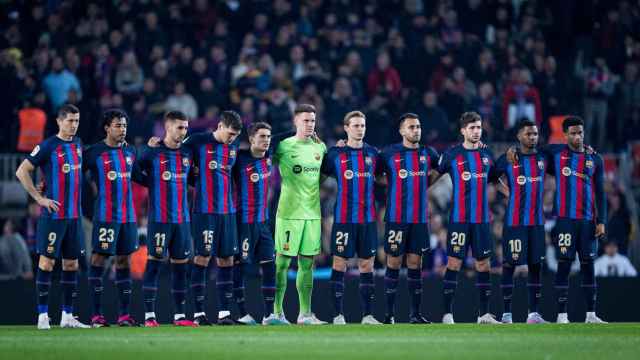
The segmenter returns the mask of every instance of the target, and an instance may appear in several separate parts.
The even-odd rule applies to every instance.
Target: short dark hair
[[[240,116],[237,112],[230,110],[226,110],[221,113],[219,122],[226,126],[238,131],[242,130],[243,124]]]
[[[460,129],[464,128],[469,124],[478,121],[482,121],[482,119],[480,115],[476,112],[470,111],[472,112],[465,112],[460,116],[459,123]]]
[[[248,134],[250,138],[251,137],[255,135],[259,130],[264,129],[271,131],[272,129],[271,125],[265,122],[258,122],[251,124],[251,125],[248,130]]]
[[[419,119],[419,117],[417,114],[413,113],[404,113],[398,118],[397,122],[397,126],[398,128],[402,127],[403,123],[408,119]]]
[[[164,115],[164,121],[173,121],[178,120],[185,121],[189,121],[189,120],[186,114],[180,111],[174,110],[170,111],[167,111]]]
[[[356,110],[355,111],[351,111],[346,114],[343,119],[343,123],[345,126],[349,126],[351,118],[360,117],[365,119],[366,121],[366,117],[364,113],[360,111]]]
[[[577,116],[569,116],[564,119],[562,126],[564,132],[566,133],[571,126],[584,126],[584,122],[583,119]]]
[[[294,110],[294,115],[296,115],[302,113],[316,113],[316,107],[310,104],[298,104]]]
[[[62,119],[67,118],[65,117],[69,114],[79,114],[79,109],[75,105],[69,104],[63,104],[59,109],[57,114],[57,118]]]
[[[537,126],[536,123],[528,118],[523,118],[519,120],[515,127],[516,133],[516,134],[520,132],[522,129],[526,127]]]
[[[113,121],[117,119],[124,118],[128,121],[128,117],[124,110],[118,109],[110,109],[103,112],[102,119],[102,129],[111,125]]]

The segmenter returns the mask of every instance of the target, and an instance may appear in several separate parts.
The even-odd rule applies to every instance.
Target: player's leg
[[[373,316],[373,305],[375,301],[375,286],[373,274],[374,268],[374,256],[376,255],[378,247],[377,224],[374,223],[359,225],[357,249],[359,259],[358,262],[358,268],[360,276],[359,292],[362,315],[361,324],[376,325],[382,324]]]
[[[246,264],[253,264],[253,254],[255,250],[255,246],[259,235],[259,224],[243,224],[241,227],[247,228],[244,232],[240,229],[241,236],[239,237],[240,241],[240,252],[234,256],[233,277],[233,294],[239,315],[238,322],[247,325],[256,325],[257,323],[253,317],[247,312],[245,304],[246,300],[245,295],[245,286],[244,277]]]
[[[444,313],[442,322],[446,324],[454,324],[453,311],[453,302],[457,285],[457,277],[462,265],[463,260],[466,255],[466,250],[468,246],[467,237],[468,239],[468,228],[467,224],[457,223],[451,223],[448,230],[447,247],[447,264],[443,282],[443,291]]]
[[[276,288],[275,283],[276,270],[274,258],[275,250],[275,244],[268,222],[264,222],[256,225],[257,233],[257,243],[254,242],[253,251],[248,254],[247,260],[250,261],[258,260],[262,274],[262,284],[261,289],[264,307],[262,321],[262,325],[279,325],[283,323],[274,315],[274,305]]]
[[[214,247],[216,256],[216,261],[218,269],[218,274],[216,284],[218,299],[218,325],[231,325],[239,323],[231,318],[231,302],[234,297],[233,289],[234,287],[233,277],[234,257],[238,249],[237,242],[237,225],[235,222],[235,215],[215,215],[217,218],[217,227],[218,231],[216,239],[218,247]],[[230,218],[233,218],[233,223],[230,222]]]
[[[319,320],[312,311],[311,302],[312,302],[313,282],[314,257],[320,253],[321,241],[321,220],[305,220],[298,258],[298,270],[296,280],[296,286],[298,293],[300,308],[300,312],[297,321],[298,324],[312,325],[319,325],[326,324],[326,322]]]
[[[195,327],[199,325],[186,318],[187,275],[189,263],[193,249],[193,243],[191,238],[190,223],[179,223],[177,224],[172,224],[173,230],[169,245],[170,264],[171,276],[171,291],[174,302],[174,325],[179,326]]]
[[[275,229],[276,268],[276,291],[274,305],[274,315],[284,323],[287,323],[283,309],[283,302],[287,284],[287,274],[293,257],[298,255],[302,238],[304,227],[304,220],[293,220],[276,218]]]
[[[88,278],[93,306],[91,320],[91,326],[96,328],[110,326],[103,315],[102,308],[103,281],[103,277],[105,270],[105,264],[108,258],[108,255],[96,253],[93,253],[91,257],[91,263]]]
[[[172,235],[170,225],[158,223],[150,222],[148,226],[147,246],[149,255],[147,261],[143,278],[143,293],[145,313],[145,327],[159,327],[155,312],[155,306],[157,295],[160,270],[168,254],[168,241]]]
[[[552,240],[556,249],[556,254],[558,261],[558,266],[554,282],[557,298],[557,323],[569,323],[567,312],[568,296],[568,290],[569,286],[568,282],[572,263],[575,258],[576,250],[575,244],[579,234],[573,220],[567,219],[558,219],[556,223],[555,234],[555,239]]]
[[[212,325],[205,314],[206,296],[206,290],[208,279],[208,267],[214,247],[214,240],[216,231],[214,220],[210,214],[192,214],[192,236],[194,244],[194,253],[190,283],[193,298],[194,308],[194,322],[201,326]]]
[[[330,281],[333,299],[335,314],[333,320],[333,324],[341,325],[346,324],[343,309],[344,283],[344,276],[347,269],[347,264],[348,258],[353,257],[354,252],[353,244],[357,243],[357,233],[354,226],[350,224],[342,224],[334,223],[332,230],[331,243],[331,250],[333,255],[332,270]]]
[[[586,303],[586,314],[585,323],[607,323],[596,316],[596,305],[597,287],[595,279],[594,259],[597,253],[597,240],[595,237],[595,225],[593,221],[582,221],[580,228],[580,237],[577,246],[578,246],[579,256],[581,267],[580,271],[581,275],[581,286]]]
[[[38,329],[48,330],[50,327],[48,312],[49,294],[51,286],[51,279],[56,260],[60,255],[60,246],[64,233],[66,227],[58,220],[53,220],[46,218],[41,218],[38,220],[37,233],[37,250],[39,255],[38,268],[36,275],[36,286],[38,295],[37,304],[38,317],[37,326]]]
[[[533,227],[530,231],[528,253],[528,279],[527,284],[529,312],[527,318],[527,323],[534,324],[546,322],[539,313],[539,303],[541,296],[541,278],[542,260],[544,259],[545,249],[545,234],[544,225]]]
[[[528,238],[528,227],[522,226],[513,227],[511,226],[504,226],[502,240],[501,244],[503,253],[503,259],[501,281],[501,289],[502,293],[504,310],[501,319],[502,323],[512,323],[512,299],[514,283],[513,278],[515,268],[526,260],[526,245]]]
[[[409,235],[405,241],[405,245],[407,269],[407,281],[410,303],[410,323],[415,324],[424,324],[431,323],[426,318],[422,316],[421,308],[423,288],[422,277],[422,260],[423,252],[428,251],[427,239],[429,238],[428,228],[427,224],[410,224]]]
[[[120,233],[117,239],[115,265],[115,283],[118,295],[119,302],[118,325],[123,327],[138,326],[135,320],[130,314],[130,308],[132,289],[132,281],[130,271],[130,264],[131,254],[138,249],[138,238],[137,225],[134,223],[125,223],[120,225]]]
[[[472,236],[470,240],[473,254],[476,260],[475,267],[477,276],[476,281],[476,286],[479,298],[478,323],[483,324],[500,324],[489,311],[489,300],[491,296],[490,263],[490,257],[492,252],[493,246],[490,235],[490,229],[488,224],[471,224],[470,228]]]
[[[399,274],[405,249],[404,248],[407,229],[406,225],[395,223],[387,223],[385,229],[385,243],[386,262],[387,268],[385,274],[385,279],[384,283],[386,303],[385,324],[393,324],[394,322],[396,296],[399,279]]]
[[[84,234],[80,218],[76,219],[68,220],[66,232],[61,245],[62,265],[62,275],[61,282],[63,293],[63,308],[60,325],[61,327],[80,328],[89,328],[90,326],[84,324],[77,320],[73,315],[73,303],[77,294],[78,272],[79,263],[78,260],[84,254]]]

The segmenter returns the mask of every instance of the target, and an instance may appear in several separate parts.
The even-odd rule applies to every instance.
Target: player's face
[[[270,145],[271,139],[271,130],[267,129],[259,129],[254,135],[249,138],[252,150],[261,151],[267,151]]]
[[[584,136],[584,131],[582,125],[576,125],[574,126],[570,126],[565,134],[565,136],[569,145],[574,148],[579,148],[583,146]]]
[[[400,128],[400,133],[402,137],[411,143],[415,144],[419,142],[421,138],[421,125],[419,119],[415,118],[406,118],[403,122]]]
[[[538,142],[539,135],[538,133],[537,126],[526,126],[520,130],[517,137],[522,147],[529,149],[533,149],[537,146]]]
[[[307,137],[311,137],[315,131],[316,113],[305,112],[297,114],[294,118],[294,123],[296,127],[297,132],[302,134]]]
[[[366,129],[366,122],[364,118],[360,117],[354,117],[349,120],[349,125],[344,125],[344,129],[347,134],[349,140],[362,141],[365,135]]]
[[[186,136],[188,129],[188,121],[182,120],[170,120],[165,122],[165,128],[168,138],[173,141],[177,143],[181,143]]]
[[[127,130],[127,122],[126,118],[122,117],[123,118],[117,118],[112,120],[111,124],[107,127],[105,129],[107,136],[112,142],[121,143],[125,141]]]
[[[476,121],[466,125],[465,127],[460,130],[466,142],[474,143],[474,144],[480,141],[482,134],[482,128],[481,121]]]
[[[80,113],[73,114],[69,113],[63,118],[58,118],[57,121],[60,131],[63,136],[74,136],[76,133],[79,125]]]
[[[220,136],[221,140],[226,144],[230,144],[234,142],[239,135],[240,135],[241,131],[239,130],[234,129],[221,123],[218,124],[218,129]]]

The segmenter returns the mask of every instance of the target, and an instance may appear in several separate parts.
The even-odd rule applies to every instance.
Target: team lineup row
[[[331,246],[333,261],[330,284],[335,311],[334,324],[345,324],[342,304],[347,259],[358,256],[362,324],[382,324],[371,314],[374,300],[373,261],[378,245],[374,191],[375,183],[387,186],[384,245],[387,256],[384,285],[386,308],[384,323],[393,324],[396,294],[401,264],[406,261],[411,323],[430,323],[421,314],[422,283],[421,274],[422,254],[428,250],[428,187],[448,173],[453,185],[447,244],[448,261],[444,279],[444,323],[454,324],[452,307],[459,271],[468,249],[474,257],[479,299],[478,324],[512,323],[511,302],[514,266],[528,264],[529,323],[545,323],[538,311],[545,232],[542,204],[545,175],[556,177],[554,214],[557,218],[557,237],[553,240],[559,260],[555,283],[559,323],[567,323],[567,301],[570,264],[578,253],[581,262],[582,286],[587,305],[586,322],[603,323],[595,314],[596,288],[593,263],[599,238],[605,235],[606,203],[604,198],[602,157],[583,144],[583,123],[579,117],[568,117],[562,125],[568,144],[539,146],[537,124],[523,119],[517,126],[518,144],[497,160],[482,142],[482,120],[476,112],[462,113],[459,126],[464,141],[441,154],[421,143],[420,118],[411,112],[401,116],[397,126],[403,141],[380,150],[365,144],[366,116],[354,110],[343,117],[347,138],[328,150],[315,134],[316,114],[314,106],[302,104],[294,110],[295,133],[273,137],[268,123],[255,123],[248,129],[250,149],[239,149],[236,141],[243,128],[238,113],[223,111],[216,131],[187,135],[189,119],[182,113],[173,111],[164,114],[165,137],[152,139],[140,153],[126,143],[127,115],[120,110],[105,111],[102,121],[106,139],[85,149],[75,134],[81,117],[73,105],[64,105],[57,114],[58,134],[41,142],[15,172],[22,185],[43,209],[37,233],[39,259],[36,283],[38,298],[38,329],[50,329],[48,303],[51,275],[56,260],[62,258],[62,327],[88,327],[73,317],[73,297],[77,283],[78,258],[84,251],[80,224],[82,180],[96,184],[91,264],[88,276],[93,307],[92,327],[109,326],[102,312],[103,277],[107,258],[115,256],[120,326],[138,325],[128,311],[131,297],[130,254],[137,249],[137,228],[132,192],[132,180],[149,188],[148,258],[143,281],[146,327],[157,327],[155,308],[160,266],[168,257],[171,268],[171,290],[174,301],[174,325],[181,326],[211,325],[204,310],[207,282],[207,265],[214,256],[218,267],[216,287],[218,309],[217,324],[257,324],[244,307],[244,265],[257,262],[262,272],[263,325],[289,324],[282,309],[291,259],[297,257],[298,324],[325,324],[310,311],[313,286],[313,257],[320,253],[320,184],[329,175],[338,182]],[[502,284],[504,311],[500,322],[488,310],[490,296],[489,259],[493,250],[487,192],[491,182],[508,198],[502,242],[504,257]],[[282,186],[275,219],[275,237],[269,228],[268,194],[274,166],[278,166]],[[31,175],[38,166],[44,172],[44,189],[35,188]],[[185,308],[188,285],[193,296],[194,320],[187,319]],[[241,317],[231,318],[231,300],[235,299]],[[188,198],[188,187],[195,189],[192,202]]]

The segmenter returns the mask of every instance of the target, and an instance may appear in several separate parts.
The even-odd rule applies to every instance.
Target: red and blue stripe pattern
[[[195,205],[194,212],[199,213],[208,213],[223,214],[236,213],[235,199],[231,172],[236,160],[237,154],[237,146],[231,145],[210,142],[198,144],[196,150],[198,157],[198,165],[199,171],[195,195]]]
[[[152,186],[150,190],[150,215],[151,221],[162,223],[182,223],[190,221],[187,191],[188,191],[188,185],[187,181],[191,163],[189,158],[179,151],[159,151],[152,159],[152,176],[151,180]]]
[[[133,198],[131,178],[132,168],[135,158],[133,153],[125,151],[123,147],[119,149],[111,149],[103,152],[96,156],[95,163],[97,175],[98,194],[95,215],[97,221],[104,222],[108,222],[125,223],[136,222],[136,217],[133,202]]]
[[[375,222],[376,218],[374,191],[374,185],[377,162],[377,152],[374,148],[367,146],[361,149],[336,148],[329,154],[329,158],[332,163],[332,171],[337,180],[337,197],[334,210],[334,218],[336,223],[354,223],[358,224]]]
[[[416,149],[407,149],[399,143],[386,149],[383,153],[383,158],[388,179],[386,221],[396,223],[428,223],[428,200],[427,196],[428,184],[428,173],[435,165],[437,161],[437,154],[429,148],[423,147]]]
[[[75,141],[68,143],[61,143],[54,147],[50,154],[49,162],[50,166],[45,168],[45,176],[47,184],[47,191],[50,198],[60,203],[58,212],[50,213],[51,219],[74,219],[82,216],[81,201],[82,167],[81,145]]]
[[[529,155],[520,154],[518,164],[508,164],[506,168],[506,174],[510,191],[506,215],[506,225],[511,226],[532,226],[544,224],[543,200],[544,190],[544,180],[546,165],[545,157],[541,154]]]
[[[490,170],[493,165],[493,159],[490,153],[485,149],[469,151],[461,147],[463,146],[457,146],[452,149],[444,161],[449,161],[448,168],[452,179],[453,189],[452,209],[450,217],[451,221],[457,223],[489,223],[489,209],[487,195],[488,182]]]
[[[556,189],[554,209],[554,214],[559,217],[580,220],[593,220],[596,212],[595,196],[596,184],[595,174],[596,168],[599,164],[598,160],[595,156],[571,151],[566,146],[564,149],[553,154],[554,168],[554,173],[557,182]]]
[[[239,205],[240,219],[242,223],[255,223],[264,222],[269,219],[268,202],[270,183],[270,178],[272,171],[272,164],[270,156],[259,159],[253,158],[249,153],[239,155],[237,164],[239,176]]]

